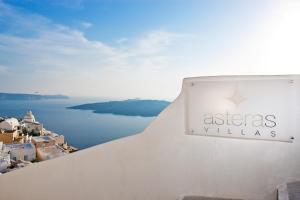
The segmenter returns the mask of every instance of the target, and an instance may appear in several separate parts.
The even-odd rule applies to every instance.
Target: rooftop
[[[37,148],[37,150],[38,154],[48,160],[49,159],[51,159],[62,156],[67,155],[67,154],[63,149],[56,145],[52,145],[54,146],[44,147]]]
[[[38,136],[36,137],[32,137],[32,141],[37,142],[47,142],[55,140],[49,136]]]
[[[31,143],[15,143],[11,144],[6,144],[5,147],[12,149],[21,149],[19,148],[30,149],[35,148],[35,146]]]

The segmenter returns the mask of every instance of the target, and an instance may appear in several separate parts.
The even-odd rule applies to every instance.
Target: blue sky
[[[207,32],[212,30],[214,26],[219,27],[225,22],[223,17],[229,18],[235,15],[249,19],[249,9],[262,9],[264,8],[256,6],[258,2],[250,3],[236,1],[239,5],[232,3],[226,3],[226,1],[192,1],[172,0],[160,1],[156,0],[142,1],[68,1],[37,1],[27,0],[23,1],[17,0],[7,0],[6,3],[22,9],[27,12],[41,15],[51,20],[55,23],[66,25],[72,28],[77,29],[90,28],[85,33],[86,37],[93,40],[100,40],[106,42],[113,42],[119,38],[128,37],[133,38],[148,31],[151,31],[155,29],[162,28],[177,32],[184,30],[189,32],[203,30]],[[240,23],[237,19],[234,23]],[[236,13],[231,13],[233,9]],[[212,22],[216,25],[211,26]],[[245,9],[236,9],[239,7]]]
[[[51,94],[59,93],[74,96],[92,96],[114,98],[132,98],[136,97],[147,98],[174,99],[180,91],[182,78],[192,76],[238,74],[262,74],[299,73],[299,56],[300,34],[299,21],[300,5],[298,1],[254,0],[209,0],[192,0],[188,1],[178,0],[167,0],[163,1],[153,0],[46,0],[42,1],[34,0],[0,0],[0,91],[13,92],[37,92]]]

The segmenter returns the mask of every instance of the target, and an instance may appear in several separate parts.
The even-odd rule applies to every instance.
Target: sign
[[[299,94],[300,89],[299,84],[299,75],[283,75],[281,76],[231,76],[209,77],[189,78],[185,79],[183,85],[185,108],[185,130],[186,134],[193,135],[223,137],[244,139],[267,140],[289,142],[294,140],[293,134],[299,130],[300,101]]]

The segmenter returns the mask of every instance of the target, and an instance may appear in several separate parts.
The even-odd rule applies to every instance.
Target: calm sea
[[[33,113],[37,121],[44,124],[45,128],[65,136],[65,140],[71,145],[77,148],[82,149],[106,142],[123,137],[139,133],[145,129],[154,118],[149,117],[124,116],[109,114],[97,114],[89,111],[66,109],[66,107],[85,103],[100,102],[99,100],[95,101],[80,99],[68,99],[66,100],[47,100],[25,101],[6,101],[0,100],[0,116],[23,117],[28,110],[32,110]]]

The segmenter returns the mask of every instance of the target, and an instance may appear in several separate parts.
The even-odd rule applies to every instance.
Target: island
[[[108,113],[117,115],[134,116],[148,117],[152,117],[156,116],[170,104],[170,102],[162,100],[149,100],[131,99],[127,99],[129,100],[117,101],[113,101],[94,103],[85,104],[69,107],[67,108],[69,109],[90,110],[96,113]]]
[[[36,100],[53,99],[67,99],[70,97],[63,95],[50,95],[32,94],[14,93],[0,93],[0,100]]]

